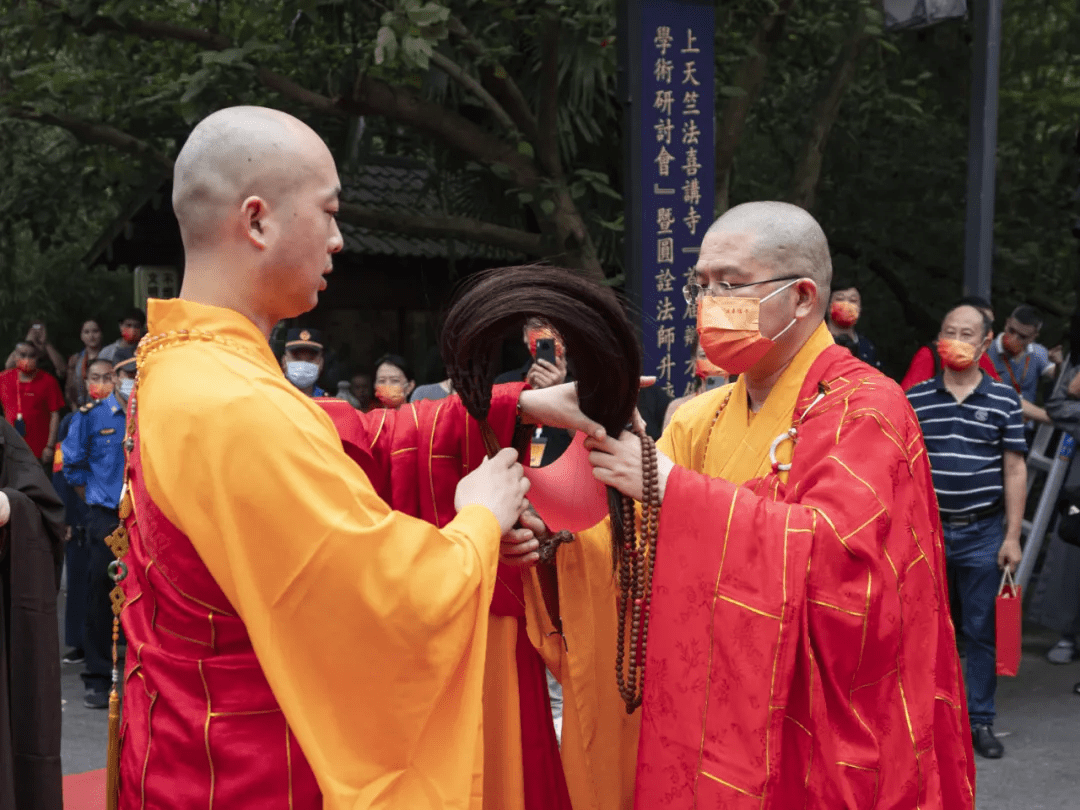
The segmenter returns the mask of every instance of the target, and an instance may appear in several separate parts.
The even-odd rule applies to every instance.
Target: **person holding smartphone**
[[[495,377],[495,383],[515,382],[525,380],[531,388],[538,390],[554,386],[573,379],[568,370],[565,346],[561,337],[550,324],[540,318],[532,317],[527,320],[523,330],[523,341],[531,356],[523,366]],[[537,426],[531,444],[529,464],[533,467],[545,466],[558,459],[570,444],[572,437],[565,429]]]

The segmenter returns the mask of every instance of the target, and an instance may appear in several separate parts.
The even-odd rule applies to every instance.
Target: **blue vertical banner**
[[[685,303],[681,288],[692,278],[702,237],[713,221],[715,185],[715,3],[694,0],[632,0],[623,14],[624,32],[631,37],[623,52],[631,64],[626,66],[627,98],[631,119],[628,164],[626,239],[635,241],[627,250],[627,292],[641,310],[645,374],[656,374],[658,385],[674,398],[688,392],[693,379],[696,311]]]

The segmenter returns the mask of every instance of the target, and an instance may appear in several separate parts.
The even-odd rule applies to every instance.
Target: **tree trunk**
[[[766,74],[768,60],[773,48],[782,36],[786,19],[796,0],[780,0],[775,11],[764,18],[748,48],[747,56],[740,66],[732,84],[744,92],[740,95],[728,97],[718,121],[715,156],[716,170],[716,202],[717,214],[721,214],[729,208],[730,185],[734,157],[745,126],[749,111],[760,96]]]
[[[545,22],[541,43],[541,75],[536,146],[537,161],[548,176],[550,188],[539,203],[537,212],[541,228],[547,236],[555,241],[554,254],[550,258],[569,268],[577,270],[597,281],[603,281],[605,277],[596,249],[580,211],[568,190],[558,145],[557,103],[558,99],[558,58],[561,26],[558,17],[553,16]],[[547,202],[551,213],[543,210]]]
[[[843,97],[854,76],[857,62],[863,48],[870,38],[866,32],[867,22],[865,10],[860,9],[853,27],[825,83],[818,103],[811,118],[811,126],[802,155],[793,173],[789,201],[808,210],[813,208],[817,186],[820,180],[824,155],[831,129],[837,120]]]

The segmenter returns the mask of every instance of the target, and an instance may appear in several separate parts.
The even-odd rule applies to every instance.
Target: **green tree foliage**
[[[7,162],[0,207],[5,283],[18,267],[35,293],[0,299],[0,330],[8,329],[3,313],[41,305],[43,291],[66,278],[64,292],[82,289],[74,271],[80,256],[136,189],[165,176],[192,122],[224,104],[269,104],[301,116],[325,136],[345,175],[361,161],[384,155],[417,159],[471,189],[439,215],[405,216],[349,205],[342,217],[360,226],[471,240],[569,264],[597,277],[616,278],[621,269],[621,113],[616,92],[615,0],[168,0],[10,0],[0,24],[0,124]],[[963,19],[900,34],[882,32],[879,6],[871,0],[734,0],[717,4],[717,192],[719,209],[751,199],[785,198],[811,208],[831,234],[838,270],[854,277],[864,289],[864,326],[896,368],[934,332],[945,303],[959,295],[962,266],[971,51],[970,24]],[[1068,233],[1072,156],[1068,150],[1080,116],[1080,10],[1076,0],[1015,0],[1005,5],[994,298],[1000,315],[1023,299],[1061,317],[1074,307],[1075,248]]]

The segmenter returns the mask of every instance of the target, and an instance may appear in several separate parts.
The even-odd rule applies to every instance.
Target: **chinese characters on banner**
[[[644,0],[641,32],[642,86],[634,97],[640,99],[641,187],[635,191],[643,202],[637,232],[627,236],[643,241],[640,297],[643,319],[644,373],[657,375],[657,384],[674,398],[687,392],[694,375],[693,349],[696,336],[696,311],[685,303],[681,288],[692,278],[701,239],[713,220],[715,87],[714,50],[715,6],[672,0]]]

